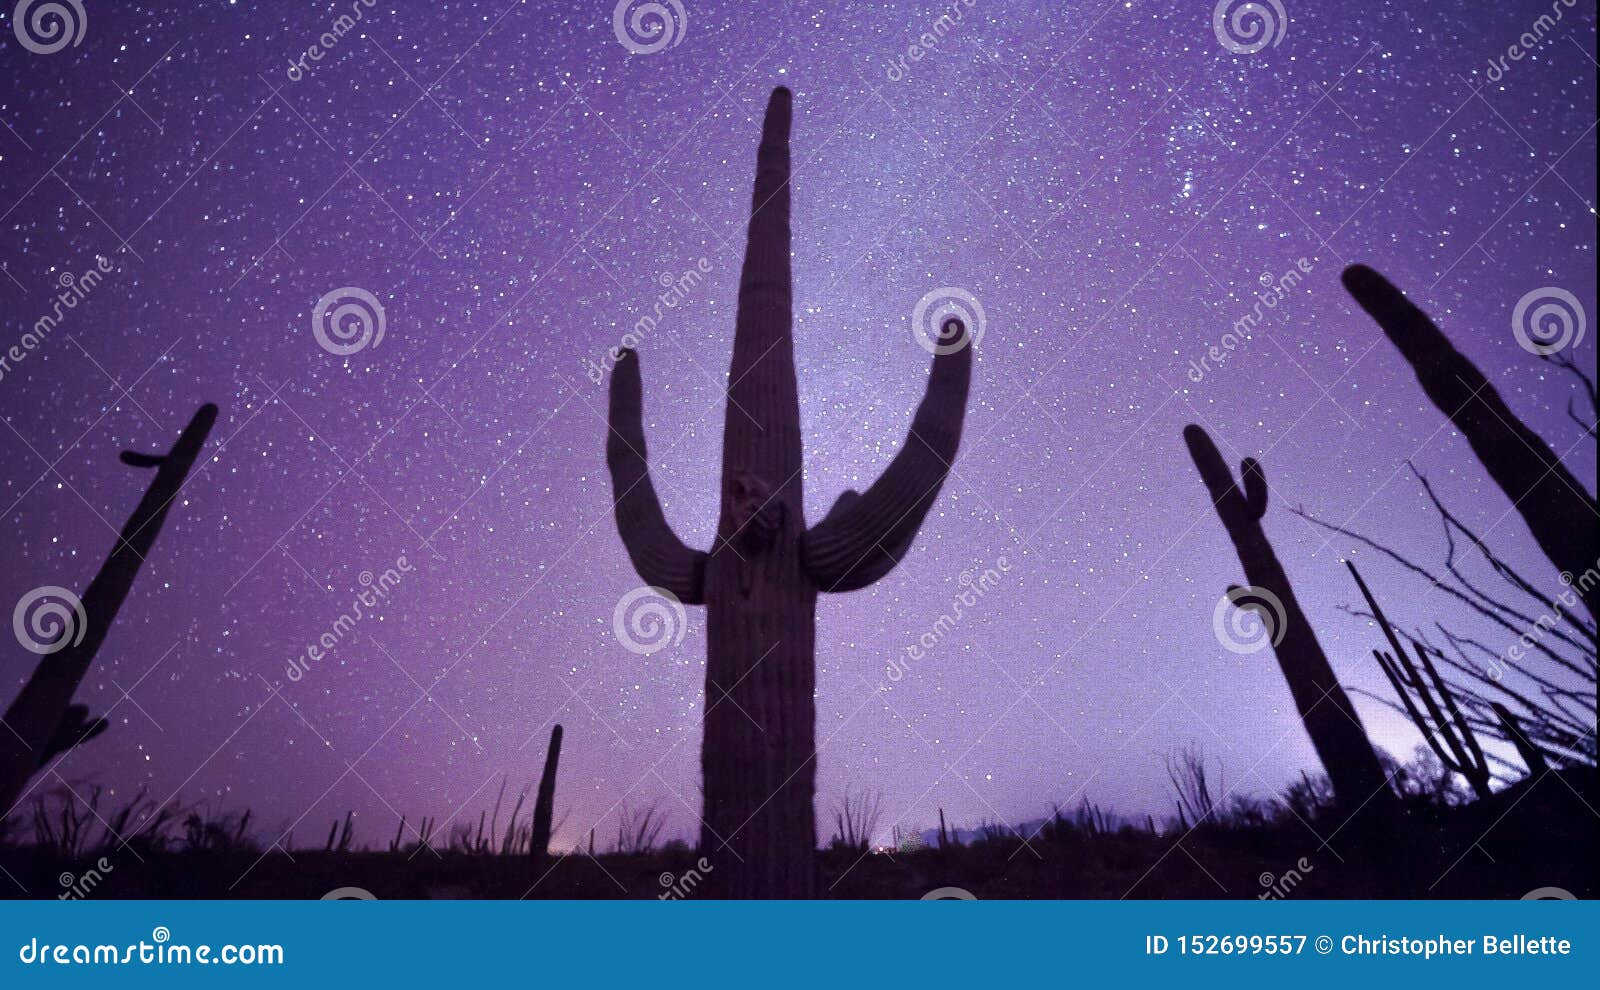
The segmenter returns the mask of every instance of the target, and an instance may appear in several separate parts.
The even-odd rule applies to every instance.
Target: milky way
[[[392,834],[399,814],[463,823],[537,776],[550,723],[566,725],[555,845],[614,829],[620,807],[659,803],[679,836],[696,830],[704,615],[690,607],[682,639],[644,656],[618,642],[613,610],[638,584],[613,527],[603,456],[605,393],[590,371],[648,316],[640,341],[651,460],[670,521],[691,545],[710,547],[737,278],[761,108],[775,84],[795,90],[794,277],[808,519],[877,475],[900,445],[930,365],[911,318],[929,293],[969,292],[986,313],[962,451],[911,555],[873,588],[821,602],[818,635],[819,805],[853,788],[883,794],[883,828],[1025,820],[1086,797],[1129,815],[1170,810],[1163,759],[1176,746],[1200,745],[1241,793],[1268,794],[1316,762],[1270,652],[1234,653],[1212,631],[1217,601],[1241,569],[1179,439],[1184,423],[1205,424],[1230,458],[1261,457],[1274,493],[1266,524],[1341,678],[1379,692],[1375,631],[1340,609],[1357,596],[1338,560],[1353,554],[1406,625],[1449,617],[1449,603],[1415,578],[1289,513],[1294,505],[1373,534],[1425,561],[1442,559],[1442,536],[1407,459],[1509,557],[1555,587],[1522,522],[1337,279],[1346,262],[1370,262],[1415,296],[1581,478],[1594,478],[1594,449],[1566,413],[1575,385],[1518,345],[1511,316],[1526,292],[1559,286],[1595,314],[1595,22],[1593,4],[1565,8],[1519,59],[1504,57],[1551,3],[1284,2],[1286,18],[1243,41],[1203,3],[760,4],[690,0],[619,34],[612,3],[340,2],[329,4],[84,4],[83,36],[46,55],[23,47],[8,8],[0,42],[0,262],[6,348],[52,311],[66,277],[111,268],[0,381],[5,608],[44,584],[82,590],[148,481],[116,452],[163,449],[203,401],[222,405],[207,464],[194,474],[79,696],[113,725],[40,783],[253,811],[265,839],[312,841],[351,808],[366,841]],[[354,287],[383,311],[382,341],[313,332],[320,299]],[[317,660],[289,669],[390,568],[401,579]],[[1418,737],[1365,696],[1357,702],[1378,743],[1405,758]],[[1302,273],[1246,340],[1223,339],[1288,272]],[[38,659],[6,639],[0,697],[8,701]],[[1005,562],[1001,578],[954,622],[942,622],[972,578]],[[656,318],[663,282],[703,273]],[[1571,353],[1593,373],[1592,335]]]

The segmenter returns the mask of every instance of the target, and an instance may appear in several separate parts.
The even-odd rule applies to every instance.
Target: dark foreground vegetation
[[[1204,774],[1181,781],[1178,814],[1168,821],[1121,822],[1089,803],[1020,828],[987,824],[971,833],[907,837],[897,850],[875,849],[838,839],[818,853],[820,891],[834,899],[910,899],[959,896],[950,887],[982,899],[1321,898],[1518,898],[1560,891],[1585,899],[1600,895],[1595,850],[1600,789],[1591,769],[1553,771],[1470,803],[1433,762],[1422,761],[1395,773],[1396,818],[1339,815],[1323,782],[1306,779],[1272,802],[1241,799],[1213,806]],[[367,896],[385,899],[696,899],[714,895],[703,854],[678,841],[654,847],[649,834],[620,836],[617,848],[536,858],[515,841],[486,849],[460,829],[451,840],[372,851],[348,847],[341,832],[321,849],[264,852],[248,831],[249,819],[167,818],[120,844],[107,829],[130,826],[120,812],[103,824],[64,801],[41,800],[33,838],[0,849],[0,887],[11,897],[312,899]],[[1198,826],[1183,824],[1195,810],[1205,819]]]

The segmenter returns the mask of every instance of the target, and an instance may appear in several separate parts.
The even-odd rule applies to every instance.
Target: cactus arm
[[[1185,428],[1183,435],[1191,457],[1216,509],[1232,534],[1236,525],[1259,522],[1265,512],[1268,496],[1262,469],[1254,459],[1246,459],[1241,466],[1247,489],[1242,493],[1220,451],[1203,429],[1192,425]]]
[[[198,410],[167,454],[159,456],[130,451],[123,452],[119,459],[128,466],[156,470],[156,476],[120,533],[118,541],[105,565],[86,589],[81,599],[90,618],[88,634],[78,651],[65,651],[57,657],[58,661],[72,653],[82,652],[86,663],[103,641],[117,612],[126,598],[140,565],[151,550],[172,504],[185,482],[218,415],[216,405],[206,404]]]
[[[685,604],[701,604],[704,600],[704,573],[706,554],[690,549],[675,535],[667,521],[650,477],[642,420],[642,385],[637,355],[631,349],[622,351],[612,374],[606,459],[612,479],[617,529],[637,573],[648,584],[666,589]]]
[[[68,708],[55,732],[42,749],[38,763],[41,769],[53,758],[76,746],[82,745],[101,735],[110,725],[104,717],[88,718],[88,706],[73,703]]]
[[[801,537],[801,554],[806,568],[823,592],[849,591],[864,587],[888,573],[906,553],[945,480],[959,444],[971,378],[972,346],[936,356],[925,394],[914,417],[906,442],[882,475],[862,494],[847,490],[823,519]]]

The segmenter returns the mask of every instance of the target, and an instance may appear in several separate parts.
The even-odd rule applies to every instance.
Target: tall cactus
[[[1343,687],[1339,683],[1261,524],[1268,503],[1268,488],[1259,463],[1251,458],[1241,462],[1242,492],[1217,447],[1201,427],[1192,424],[1184,429],[1184,441],[1234,545],[1249,583],[1275,597],[1282,607],[1281,629],[1275,630],[1275,654],[1311,741],[1328,774],[1340,804],[1352,810],[1367,804],[1386,804],[1391,794],[1381,764]]]
[[[1592,570],[1600,557],[1600,526],[1596,526],[1596,501],[1547,443],[1514,415],[1484,374],[1455,348],[1429,317],[1383,276],[1369,267],[1356,265],[1344,270],[1342,283],[1411,364],[1426,394],[1467,440],[1477,457],[1518,511],[1546,556],[1559,570],[1575,578]],[[1586,580],[1578,583],[1586,610],[1600,620],[1600,582]]]
[[[547,856],[552,826],[554,797],[557,771],[564,729],[557,723],[552,729],[544,767],[538,788],[533,813],[530,837],[530,855],[536,860],[542,860]]]
[[[124,526],[108,558],[81,597],[84,629],[77,642],[43,658],[2,719],[9,731],[0,732],[0,817],[8,816],[23,795],[29,780],[51,754],[87,740],[104,730],[104,720],[87,720],[87,707],[70,703],[128,596],[137,572],[152,548],[170,508],[192,468],[217,417],[217,406],[206,404],[199,409],[165,457],[125,451],[120,459],[129,466],[157,469],[153,481]]]
[[[807,897],[815,894],[815,609],[818,593],[861,589],[885,574],[905,555],[945,477],[958,445],[971,373],[971,347],[954,349],[935,357],[927,389],[904,445],[882,476],[862,494],[847,490],[818,524],[806,529],[802,509],[802,442],[792,334],[792,282],[790,264],[790,91],[779,87],[768,102],[758,156],[746,253],[740,282],[725,422],[718,530],[710,553],[690,549],[670,530],[650,481],[642,423],[642,388],[637,355],[624,350],[612,375],[607,459],[613,481],[617,527],[639,576],[685,603],[707,605],[706,707],[702,756],[704,805],[702,847],[712,851],[714,883],[729,897]],[[946,338],[966,336],[959,322],[941,328]]]

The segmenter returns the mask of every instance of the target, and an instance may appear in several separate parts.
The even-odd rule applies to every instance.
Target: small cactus
[[[547,857],[553,818],[553,807],[557,772],[564,729],[558,724],[552,728],[549,746],[534,805],[530,841],[530,856],[541,860]]]

